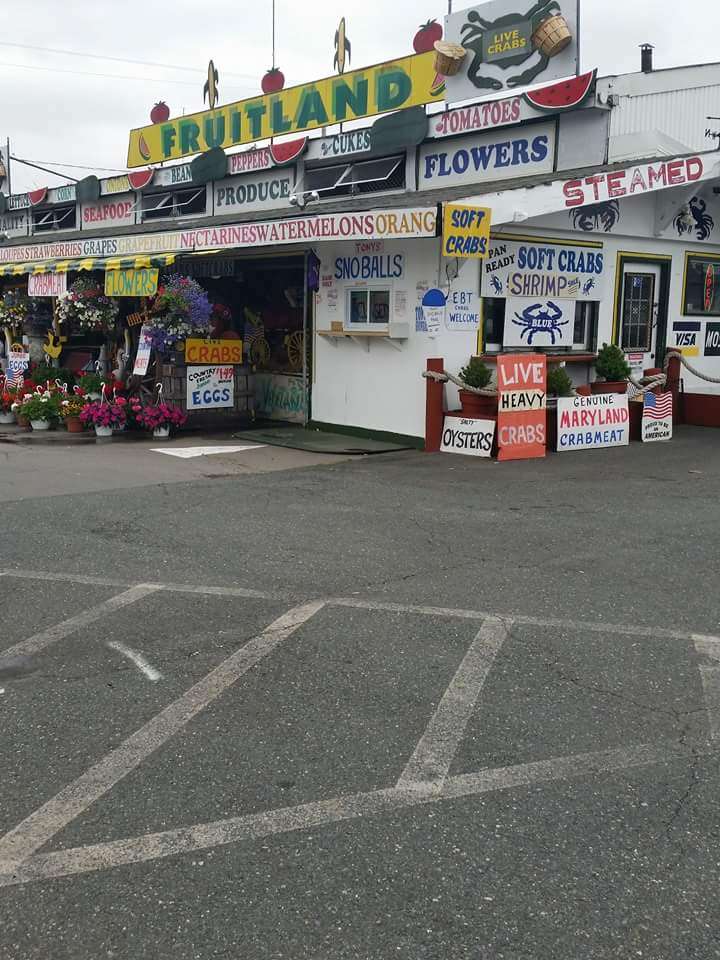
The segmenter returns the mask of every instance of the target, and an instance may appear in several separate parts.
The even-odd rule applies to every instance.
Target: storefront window
[[[699,256],[689,256],[687,262],[684,296],[684,315],[720,316],[720,260]]]
[[[351,326],[387,325],[389,321],[390,291],[386,289],[355,289],[349,291],[349,322]]]
[[[75,229],[76,225],[76,206],[73,204],[68,206],[60,206],[47,209],[34,210],[32,213],[32,225],[33,233],[70,229]]]
[[[205,213],[206,209],[206,189],[202,187],[146,195],[143,199],[142,217],[144,221],[156,219],[174,218],[196,214]]]

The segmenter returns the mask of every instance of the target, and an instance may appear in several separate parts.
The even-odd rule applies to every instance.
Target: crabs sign
[[[541,354],[507,354],[498,356],[497,365],[498,403],[498,460],[508,460],[544,457],[546,452],[546,357]]]
[[[492,0],[449,15],[445,19],[445,40],[463,45],[468,52],[459,73],[446,79],[447,100],[452,101],[466,100],[480,93],[513,92],[527,85],[556,80],[577,74],[577,0]]]
[[[443,256],[465,259],[477,259],[486,257],[489,249],[491,217],[491,210],[487,208],[447,203],[444,208],[443,229]]]

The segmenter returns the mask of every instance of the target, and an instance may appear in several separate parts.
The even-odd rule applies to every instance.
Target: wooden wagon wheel
[[[288,335],[283,339],[287,350],[288,366],[292,372],[299,372],[302,368],[303,364],[304,336],[301,330]]]

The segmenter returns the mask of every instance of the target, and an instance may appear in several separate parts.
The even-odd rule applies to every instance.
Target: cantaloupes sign
[[[128,167],[132,168],[204,152],[215,147],[227,148],[273,137],[288,135],[343,122],[443,100],[443,88],[435,86],[434,51],[406,57],[262,96],[131,130],[128,154]]]

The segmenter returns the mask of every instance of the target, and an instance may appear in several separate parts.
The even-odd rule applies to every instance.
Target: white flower
[[[70,404],[69,400],[63,400],[62,403],[63,406],[69,406]]]
[[[43,396],[42,398],[41,396],[41,402],[46,403],[48,402],[48,398],[47,396]]]

